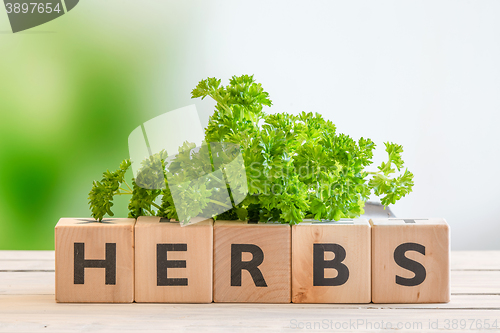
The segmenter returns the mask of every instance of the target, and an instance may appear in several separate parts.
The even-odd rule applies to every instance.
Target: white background
[[[206,3],[188,3],[178,8],[180,17],[188,21],[178,22],[178,33],[187,35],[181,48],[173,51],[180,70],[179,95],[192,88],[200,78],[215,76],[226,82],[231,75],[253,74],[269,93],[274,104],[270,112],[317,111],[336,124],[339,131],[357,137],[371,137],[378,145],[377,162],[385,158],[382,147],[385,140],[403,144],[405,165],[415,174],[415,191],[391,208],[398,217],[445,217],[452,228],[452,249],[500,249],[499,167],[500,83],[500,1],[445,1],[210,1]],[[206,120],[211,111],[198,103]]]
[[[397,216],[410,218],[445,217],[452,229],[452,249],[500,249],[499,163],[500,83],[500,1],[205,1],[109,1],[85,0],[69,15],[90,26],[99,26],[103,38],[127,39],[129,35],[139,35],[153,45],[158,57],[154,72],[145,84],[150,87],[144,122],[161,113],[191,104],[189,93],[199,80],[211,76],[221,78],[226,85],[232,75],[253,74],[269,93],[274,105],[268,112],[318,112],[335,123],[338,130],[357,139],[362,136],[372,138],[379,147],[375,160],[377,164],[384,158],[383,141],[392,141],[404,145],[406,166],[415,174],[415,191],[391,208]],[[210,102],[196,102],[204,126],[212,110]]]

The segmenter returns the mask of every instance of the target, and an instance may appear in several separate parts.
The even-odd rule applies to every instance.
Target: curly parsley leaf
[[[110,216],[115,216],[111,209],[113,205],[112,199],[115,195],[126,194],[132,194],[132,190],[127,184],[128,190],[120,187],[122,183],[126,184],[124,176],[131,164],[130,160],[124,160],[117,171],[113,172],[107,171],[103,173],[103,177],[101,181],[94,181],[93,186],[88,196],[92,217],[101,222],[103,218],[107,213]]]
[[[232,76],[227,86],[222,85],[220,79],[210,78],[200,81],[192,91],[192,98],[211,98],[216,102],[214,114],[210,118],[205,133],[205,140],[210,144],[197,148],[187,141],[172,160],[169,156],[169,166],[165,168],[166,153],[160,152],[142,162],[142,170],[133,181],[133,189],[123,190],[119,188],[130,162],[126,160],[115,173],[106,172],[101,182],[95,182],[89,197],[92,213],[95,218],[100,219],[106,214],[112,215],[111,209],[113,196],[119,194],[133,194],[129,206],[130,216],[155,215],[176,219],[181,216],[193,217],[203,213],[215,205],[224,207],[225,212],[213,217],[217,219],[248,219],[254,221],[279,221],[283,223],[297,224],[305,218],[336,220],[344,217],[353,218],[364,213],[363,206],[372,193],[380,197],[383,205],[393,204],[412,191],[413,174],[407,170],[399,174],[404,166],[402,158],[403,147],[393,143],[385,143],[388,160],[380,165],[376,171],[366,171],[371,164],[376,143],[367,138],[361,138],[357,141],[345,134],[338,133],[334,124],[317,113],[302,113],[295,115],[285,113],[267,114],[263,109],[272,105],[269,95],[251,75]],[[241,185],[244,180],[238,169],[221,168],[234,154],[234,145],[239,146],[245,169],[246,183],[245,191],[241,190],[244,186],[229,186],[228,181]],[[185,203],[179,207],[174,204],[173,197]],[[241,197],[238,204],[234,205],[234,197]],[[213,161],[213,166],[207,165],[206,160]],[[216,149],[212,143],[217,143],[222,146]],[[227,202],[227,191],[232,201]],[[232,193],[233,187],[238,192]]]

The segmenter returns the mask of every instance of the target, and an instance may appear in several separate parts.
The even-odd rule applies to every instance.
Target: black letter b
[[[346,258],[346,251],[340,244],[327,243],[325,244],[313,244],[313,286],[340,286],[347,282],[349,275],[349,268],[341,262]],[[324,272],[326,268],[331,268],[337,270],[338,274],[335,278],[324,278]],[[324,254],[326,251],[333,252],[335,255],[334,259],[328,261],[324,259]]]

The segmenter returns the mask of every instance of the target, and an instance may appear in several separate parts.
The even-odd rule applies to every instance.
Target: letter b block
[[[134,298],[134,229],[135,219],[106,219],[101,222],[97,222],[92,219],[79,219],[61,218],[55,228],[56,276],[56,301],[61,302],[133,302]]]
[[[449,227],[445,220],[436,218],[424,219],[392,219],[371,219],[372,228],[372,302],[377,303],[434,303],[449,302],[450,296],[450,277],[449,258],[450,246]]]
[[[323,222],[317,221],[305,222],[292,226],[292,302],[297,303],[369,303],[371,299],[371,249],[370,245],[371,241],[370,225],[366,219],[356,219],[333,222]]]
[[[291,295],[290,281],[291,277],[291,229],[289,225],[277,223],[252,223],[237,221],[216,221],[214,227],[214,302],[247,302],[270,303],[289,303]]]
[[[212,303],[213,243],[213,219],[206,219],[194,224],[182,227],[179,222],[152,216],[142,216],[138,218],[135,230],[135,258],[136,262],[135,267],[136,272],[135,279],[135,302],[192,303]]]

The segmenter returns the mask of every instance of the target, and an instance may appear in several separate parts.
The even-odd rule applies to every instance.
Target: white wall
[[[496,195],[500,186],[499,170],[500,80],[500,1],[490,1],[203,1],[163,2],[150,0],[138,2],[142,7],[141,15],[147,17],[157,43],[162,46],[166,56],[165,64],[158,64],[157,88],[151,95],[162,112],[189,104],[189,93],[199,80],[208,76],[215,76],[226,80],[234,74],[253,74],[270,94],[274,104],[271,111],[297,113],[303,110],[321,113],[337,125],[338,130],[355,138],[370,137],[382,148],[384,141],[393,141],[404,145],[406,166],[415,174],[415,191],[391,208],[399,217],[445,217],[452,227],[452,249],[500,249],[499,200]],[[206,123],[211,104],[197,103]],[[162,99],[161,91],[175,91],[177,99]],[[131,11],[132,2],[121,3],[123,12]],[[178,45],[165,43],[173,34],[177,37]],[[384,154],[381,148],[375,160],[382,161]],[[167,60],[177,71],[168,70]],[[145,29],[146,24],[133,29]]]

